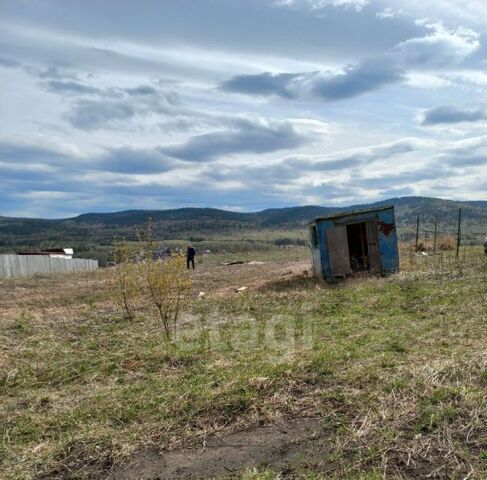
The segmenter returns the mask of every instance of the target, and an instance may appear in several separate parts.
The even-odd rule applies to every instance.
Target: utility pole
[[[419,217],[419,213],[417,216],[416,232],[415,249],[416,253],[418,252],[419,234],[419,226],[420,222]]]
[[[461,208],[459,208],[458,217],[458,224],[457,237],[456,256],[457,257],[459,256],[459,252],[461,240]]]
[[[437,234],[438,218],[436,215],[435,219],[434,228],[434,233],[433,250],[433,254],[437,253],[436,252],[437,236]]]

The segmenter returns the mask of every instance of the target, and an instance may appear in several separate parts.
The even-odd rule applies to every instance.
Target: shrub
[[[144,260],[139,266],[141,275],[145,280],[144,290],[147,297],[152,308],[160,318],[167,339],[171,338],[175,330],[180,311],[181,303],[185,295],[189,290],[191,286],[191,280],[187,276],[185,270],[185,257],[181,254],[176,254],[166,259],[156,259],[154,255],[154,246],[152,236],[152,222],[150,218],[147,225],[145,245]]]
[[[140,284],[138,270],[137,266],[131,256],[127,241],[114,241],[113,255],[113,259],[115,266],[109,270],[108,282],[114,298],[116,302],[125,312],[126,316],[129,320],[133,320],[135,316],[135,298],[140,292]]]
[[[109,281],[115,301],[125,312],[127,318],[133,320],[135,316],[135,304],[137,297],[142,297],[143,304],[149,306],[150,311],[160,318],[167,339],[171,339],[175,331],[182,303],[191,286],[191,280],[186,273],[185,257],[181,254],[174,254],[169,257],[161,259],[156,255],[152,236],[152,222],[149,218],[145,234],[143,255],[132,255],[126,241],[114,241],[113,255],[114,267],[109,270]],[[137,230],[137,237],[142,243],[142,234]]]

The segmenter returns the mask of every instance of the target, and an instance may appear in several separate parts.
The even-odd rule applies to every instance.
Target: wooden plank
[[[332,276],[351,275],[350,258],[348,244],[347,230],[346,226],[335,226],[335,227],[328,229],[326,233],[327,237],[328,250],[330,262],[330,268]]]

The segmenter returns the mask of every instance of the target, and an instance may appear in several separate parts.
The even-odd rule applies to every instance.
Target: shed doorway
[[[360,272],[371,272],[376,273],[381,270],[381,261],[378,242],[377,220],[353,223],[335,226],[327,231],[327,235],[331,274],[334,276],[344,276]]]
[[[367,231],[365,222],[361,222],[347,225],[347,234],[350,264],[351,272],[361,272],[370,270],[370,265],[368,247]]]

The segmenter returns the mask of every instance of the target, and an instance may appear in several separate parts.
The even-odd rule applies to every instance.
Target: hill
[[[263,230],[291,230],[304,229],[307,222],[317,216],[329,215],[340,211],[386,205],[391,204],[395,206],[397,222],[403,236],[409,237],[415,224],[417,215],[421,216],[421,228],[431,228],[434,218],[438,218],[441,229],[453,232],[457,221],[458,208],[462,207],[463,233],[474,232],[480,238],[487,230],[487,201],[476,201],[462,202],[426,197],[403,197],[389,199],[379,202],[341,207],[305,206],[269,209],[258,212],[246,213],[209,208],[184,208],[168,210],[132,210],[110,213],[88,213],[71,218],[51,220],[39,219],[0,217],[0,248],[17,248],[25,246],[52,245],[72,243],[88,242],[99,245],[109,245],[115,236],[124,236],[130,239],[135,238],[135,227],[143,225],[149,216],[153,219],[155,236],[162,239],[190,238],[195,236],[236,235],[245,232]]]

